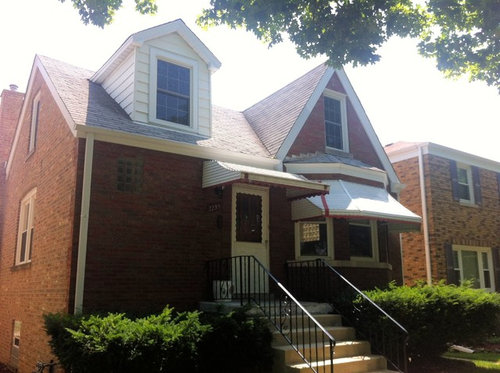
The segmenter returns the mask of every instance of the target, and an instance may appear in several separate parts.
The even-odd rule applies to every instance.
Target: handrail
[[[241,305],[248,304],[255,304],[281,335],[299,355],[312,371],[317,373],[329,371],[333,373],[333,359],[335,344],[335,339],[305,308],[270,272],[255,256],[236,256],[209,261],[207,265],[208,271],[209,298],[213,300],[226,300],[239,301]],[[329,360],[330,364],[320,365],[315,362]]]
[[[323,259],[300,261],[287,262],[288,288],[304,300],[329,302],[345,321],[355,327],[360,336],[368,339],[374,351],[385,356],[390,364],[400,372],[408,372],[408,362],[406,350],[409,336],[407,330],[384,310]],[[379,315],[375,321],[379,328],[374,328],[374,320],[369,320],[367,314],[353,301],[360,297],[365,301],[365,305],[374,308]]]

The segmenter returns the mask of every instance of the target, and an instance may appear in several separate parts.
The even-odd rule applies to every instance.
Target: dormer
[[[205,136],[211,136],[211,74],[219,68],[221,63],[212,53],[185,24],[182,20],[178,19],[131,35],[101,68],[92,76],[91,81],[100,84],[107,92],[126,112],[137,125],[147,124]]]

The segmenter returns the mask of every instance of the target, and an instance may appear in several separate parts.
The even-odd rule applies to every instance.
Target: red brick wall
[[[7,160],[14,134],[23,101],[24,95],[23,93],[7,90],[3,90],[0,96],[0,164]]]
[[[27,98],[28,104],[15,154],[6,186],[5,224],[1,227],[0,278],[0,362],[9,363],[12,341],[12,327],[14,319],[22,322],[20,349],[19,372],[24,373],[33,371],[37,360],[48,361],[51,357],[48,340],[43,328],[42,314],[47,312],[68,311],[70,264],[73,240],[77,147],[77,142],[71,133],[48,89],[43,83],[39,75],[36,75],[31,93]],[[32,263],[14,267],[20,201],[33,187],[37,188],[35,209]],[[31,113],[31,99],[41,89],[41,105],[36,150],[29,156],[27,155]]]
[[[306,121],[294,144],[292,146],[287,156],[319,152],[325,152],[324,102],[323,94],[314,107],[310,115]],[[364,162],[368,164],[383,169],[382,165],[376,154],[374,149],[359,119],[354,110],[351,102],[348,97],[346,101],[349,144],[349,149],[354,158]],[[326,88],[343,93],[346,93],[335,73]]]
[[[445,244],[450,244],[492,247],[500,247],[500,199],[495,172],[480,169],[480,175],[482,202],[480,206],[468,206],[453,200],[451,187],[450,168],[450,160],[433,155],[424,155],[423,159],[425,176],[429,226],[432,276],[433,280],[446,279],[446,259],[444,249]],[[403,237],[404,263],[405,280],[410,283],[416,280],[426,278],[423,233],[405,233]],[[418,174],[418,165],[416,157],[393,164],[398,176],[407,186],[401,193],[401,202],[415,213],[421,215],[421,207]]]

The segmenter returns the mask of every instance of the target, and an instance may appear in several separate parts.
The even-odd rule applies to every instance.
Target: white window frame
[[[326,218],[325,220],[301,221],[295,222],[294,230],[295,240],[295,256],[297,260],[306,259],[318,259],[316,258],[332,260],[334,259],[334,239],[333,222],[333,218]],[[312,224],[310,223],[326,224],[327,238],[327,255],[325,256],[302,255],[300,246],[301,242],[301,225],[304,224]]]
[[[17,320],[14,320],[13,324],[12,341],[12,347],[18,349],[19,349],[20,345],[21,333],[21,328],[22,324],[21,321]],[[16,343],[16,339],[17,341],[19,343]]]
[[[329,146],[326,141],[326,116],[324,121],[325,129],[325,145],[327,149],[335,150],[336,151],[349,152],[348,132],[347,117],[346,99],[346,95],[339,92],[333,91],[334,90],[325,89],[324,93],[324,97],[330,98],[336,100],[340,102],[341,115],[342,135],[343,148],[341,149]]]
[[[167,51],[151,47],[150,52],[149,107],[149,121],[154,124],[171,128],[182,131],[196,132],[198,129],[198,86],[199,72],[198,61]],[[158,60],[164,61],[190,69],[190,105],[189,126],[160,119],[157,118],[157,78]]]
[[[353,219],[348,221],[348,225],[349,225],[348,229],[350,229],[350,225],[354,225],[368,227],[370,228],[371,236],[372,248],[371,246],[372,256],[369,257],[353,256],[351,254],[350,258],[351,260],[360,261],[372,261],[379,262],[379,255],[378,232],[378,225],[376,220],[369,220],[368,219],[358,220]],[[368,220],[368,225],[364,223],[365,220]],[[350,237],[350,232],[349,235]]]
[[[453,255],[456,251],[458,254],[458,268],[454,266],[454,270],[458,270],[460,274],[460,284],[464,281],[463,267],[461,251],[474,251],[478,253],[479,284],[480,288],[485,290],[489,292],[494,292],[495,290],[494,272],[491,248],[483,247],[479,247],[460,245],[452,245]],[[487,289],[485,286],[482,253],[486,253],[488,262],[488,266],[489,276],[491,287]]]
[[[31,231],[34,227],[35,202],[36,200],[36,188],[32,190],[21,200],[18,227],[18,233],[16,249],[15,264],[19,265],[31,262],[31,252],[32,242]],[[26,245],[25,251],[25,255],[24,260],[21,261],[21,255],[22,237],[24,232],[27,232],[25,245]],[[25,228],[23,225],[26,223]]]
[[[39,119],[40,110],[39,112],[40,104],[40,92],[38,92],[32,101],[32,108],[30,128],[29,137],[29,141],[28,154],[33,153],[36,147],[37,137],[38,133]]]
[[[473,183],[474,183],[472,175],[472,170],[470,165],[463,164],[461,163],[457,163],[457,184],[460,185],[465,185],[468,187],[470,199],[466,199],[462,198],[459,194],[459,201],[463,203],[471,204],[475,204],[474,191],[474,187]],[[461,183],[459,180],[459,175],[460,169],[462,169],[466,171],[467,179],[467,184]]]

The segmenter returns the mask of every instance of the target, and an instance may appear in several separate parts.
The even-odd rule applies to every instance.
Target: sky
[[[223,66],[212,76],[212,98],[214,104],[242,111],[325,61],[322,57],[306,60],[299,58],[292,43],[282,43],[270,49],[252,34],[240,29],[232,30],[224,26],[204,30],[196,25],[196,18],[209,0],[156,0],[160,11],[155,16],[141,15],[134,11],[133,0],[123,0],[124,7],[116,13],[115,21],[103,29],[82,23],[77,12],[68,0],[64,4],[57,0],[30,0],[14,1],[0,0],[0,40],[2,51],[0,58],[0,90],[7,89],[11,83],[19,85],[19,91],[25,92],[35,54],[43,55],[96,71],[132,33],[176,19],[181,18],[218,58]],[[415,40],[393,38],[379,50],[382,60],[374,65],[359,67],[346,66],[345,70],[383,146],[398,141],[419,141],[436,143],[500,162],[500,96],[494,87],[488,87],[484,82],[470,82],[465,78],[454,80],[445,79],[430,60],[417,55]]]

